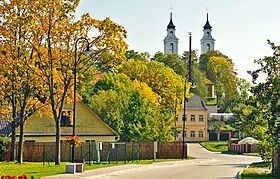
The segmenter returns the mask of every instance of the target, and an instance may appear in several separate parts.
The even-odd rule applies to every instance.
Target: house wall
[[[116,136],[79,136],[81,142],[91,141],[98,142],[115,142],[116,140]],[[24,139],[25,142],[55,142],[55,136],[25,136]],[[65,136],[61,136],[61,140],[65,140]],[[17,137],[17,142],[19,141],[19,137]]]
[[[185,140],[188,141],[193,142],[204,141],[208,141],[209,137],[207,129],[207,110],[186,110],[186,135]],[[183,115],[183,109],[181,109],[178,114],[178,121],[176,122],[176,126],[178,130],[182,131],[183,127],[183,123],[182,119]],[[177,138],[176,141],[182,141],[182,133],[183,132],[179,133]],[[199,115],[203,115],[203,120],[201,123],[199,120]],[[193,115],[195,116],[195,120],[193,123],[191,120],[191,115]],[[191,137],[191,131],[194,131],[195,133],[195,137]],[[199,131],[202,131],[203,135],[203,137],[199,137]]]
[[[107,142],[115,141],[118,136],[116,133],[92,111],[84,104],[81,102],[77,102],[76,107],[77,111],[76,116],[75,131],[77,136],[79,136],[82,142],[88,140],[100,141]],[[40,114],[37,112],[30,117],[27,121],[24,126],[25,141],[31,140],[38,142],[55,142],[55,137],[56,129],[55,122],[50,115],[45,114],[47,113],[42,113]],[[61,136],[71,136],[73,133],[73,126],[68,126],[61,127]],[[65,110],[72,111],[73,106],[72,104],[65,105]],[[19,134],[19,128],[17,128],[17,134]],[[61,137],[61,140],[64,140],[64,137]]]

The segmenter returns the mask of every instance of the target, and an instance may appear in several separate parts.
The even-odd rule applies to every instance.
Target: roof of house
[[[85,136],[118,136],[118,134],[101,119],[89,108],[83,103],[80,101],[76,103],[76,118],[75,127],[76,135]],[[55,135],[56,131],[55,122],[53,118],[49,115],[45,113],[41,114],[37,111],[35,114],[31,115],[26,124],[25,125],[25,136],[50,136]],[[68,135],[72,135],[72,131],[73,127],[71,126],[67,126],[65,127],[61,127],[61,136]],[[64,109],[71,111],[74,104],[66,104]]]
[[[2,135],[6,136],[10,136],[12,132],[12,127],[9,121],[4,119],[0,119],[0,136]]]
[[[207,109],[204,103],[201,99],[200,96],[196,95],[195,95],[191,97],[190,97],[187,102],[185,108],[188,110],[207,110]]]

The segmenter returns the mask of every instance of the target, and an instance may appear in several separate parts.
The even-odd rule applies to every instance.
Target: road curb
[[[241,175],[243,171],[249,167],[249,163],[245,168],[238,172],[236,176],[236,179],[242,179]]]

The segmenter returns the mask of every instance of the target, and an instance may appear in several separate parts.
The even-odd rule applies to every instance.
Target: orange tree
[[[1,101],[1,111],[2,117],[6,115],[6,119],[11,120],[12,132],[12,138],[10,160],[14,160],[14,154],[16,139],[16,128],[20,125],[20,131],[18,151],[18,162],[22,163],[22,154],[23,134],[24,124],[28,117],[41,107],[43,106],[44,100],[38,92],[43,89],[42,81],[37,74],[37,69],[35,65],[34,44],[38,43],[34,36],[34,30],[32,26],[31,6],[32,8],[35,2],[24,1],[1,1],[0,4],[0,53],[0,67],[1,85],[0,89]]]
[[[2,81],[5,85],[1,86],[1,99],[10,99],[5,101],[6,105],[11,105],[12,117],[14,123],[18,119],[23,125],[23,120],[17,116],[27,116],[33,114],[25,110],[30,98],[30,105],[40,104],[37,102],[43,99],[47,105],[44,110],[49,112],[56,124],[56,152],[55,163],[60,164],[60,124],[61,116],[64,104],[72,101],[74,58],[74,48],[76,40],[80,37],[85,37],[89,39],[91,43],[95,45],[94,51],[90,58],[80,53],[77,54],[77,78],[78,86],[83,86],[86,79],[95,73],[95,67],[99,67],[102,69],[113,69],[116,65],[121,64],[124,60],[127,44],[123,41],[126,36],[126,32],[123,27],[113,22],[108,17],[104,20],[96,20],[92,18],[87,14],[83,15],[80,20],[74,22],[74,15],[76,7],[78,6],[79,0],[43,0],[33,1],[23,0],[19,1],[13,0],[8,1],[0,1],[0,14],[1,24],[0,28],[1,46],[2,51],[1,56],[2,74],[0,74],[7,81]],[[87,34],[92,29],[95,29],[100,33],[96,36],[89,38]],[[79,50],[84,48],[84,43],[78,43]],[[32,107],[30,108],[34,111],[37,109]],[[34,96],[29,95],[33,92]],[[25,100],[19,100],[18,97]]]
[[[260,119],[266,123],[267,128],[265,136],[263,140],[265,140],[266,144],[273,148],[272,161],[272,171],[275,176],[280,177],[280,46],[277,46],[269,41],[269,43],[274,51],[273,56],[262,58],[264,59],[255,60],[256,64],[262,65],[260,69],[250,72],[249,72],[253,77],[253,81],[255,81],[259,73],[263,73],[267,75],[267,76],[264,82],[259,82],[256,86],[252,87],[251,91],[254,96],[254,102],[251,104],[258,110],[255,114],[256,118]]]
[[[127,44],[123,41],[126,36],[126,32],[123,27],[113,22],[108,17],[104,20],[96,20],[92,18],[87,14],[82,15],[81,19],[77,21],[74,21],[74,13],[79,1],[77,0],[67,0],[63,1],[57,0],[36,1],[37,3],[34,9],[34,12],[36,19],[34,24],[37,28],[36,38],[40,39],[40,43],[36,44],[36,53],[37,65],[40,70],[39,74],[47,87],[47,98],[50,104],[50,111],[56,125],[56,152],[55,163],[60,164],[60,124],[62,112],[65,103],[72,102],[73,86],[74,57],[75,45],[76,40],[80,37],[84,37],[88,38],[91,44],[95,46],[93,53],[89,57],[79,52],[77,55],[77,71],[78,85],[81,89],[84,84],[83,82],[90,76],[95,75],[95,67],[99,67],[101,69],[113,69],[116,65],[121,64],[124,60]],[[91,38],[88,36],[88,32],[92,29],[98,30],[99,34]],[[85,47],[82,41],[78,45],[78,51],[83,49]]]

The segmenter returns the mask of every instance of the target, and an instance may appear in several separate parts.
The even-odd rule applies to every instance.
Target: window
[[[173,53],[174,53],[174,44],[172,43],[170,43],[170,52]]]
[[[199,122],[203,122],[204,118],[203,119],[203,115],[199,115]]]
[[[206,35],[208,38],[210,36],[210,32],[207,32]]]
[[[195,136],[195,131],[191,131],[191,138],[194,138]]]
[[[210,51],[210,44],[205,45],[207,46],[207,51]]]
[[[191,122],[195,122],[195,115],[191,115]]]
[[[170,31],[170,35],[173,36],[173,31]]]
[[[72,126],[72,111],[68,110],[63,110],[62,113],[61,122],[60,126],[63,127],[68,127]]]
[[[202,138],[203,138],[203,131],[199,131],[199,137]]]

